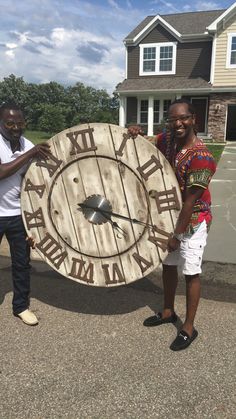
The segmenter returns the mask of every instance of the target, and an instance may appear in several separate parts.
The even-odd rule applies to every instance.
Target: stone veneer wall
[[[214,142],[225,142],[226,126],[227,108],[228,104],[236,104],[236,93],[216,93],[210,95],[209,102],[208,128],[208,136],[210,136]]]

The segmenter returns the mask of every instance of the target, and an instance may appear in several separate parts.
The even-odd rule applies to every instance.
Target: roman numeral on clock
[[[176,189],[174,186],[172,189],[167,190],[159,192],[157,191],[152,190],[149,194],[151,197],[155,199],[158,211],[159,215],[160,214],[165,211],[176,209],[176,210],[180,210],[180,205]]]
[[[124,153],[123,152],[124,149],[129,138],[130,138],[129,134],[127,134],[123,133],[123,139],[121,143],[120,147],[116,152],[115,150],[115,154],[119,156],[123,156]]]
[[[57,270],[60,266],[64,260],[67,256],[67,252],[66,251],[62,251],[62,247],[48,232],[45,236],[36,246],[49,261],[54,265]]]
[[[25,219],[27,226],[28,229],[39,227],[45,227],[45,223],[43,214],[42,209],[41,207],[34,212],[32,213],[25,211],[24,212]]]
[[[36,162],[36,166],[42,167],[47,169],[50,177],[52,177],[57,170],[60,166],[62,164],[62,160],[57,159],[54,155],[50,155],[50,161],[51,159],[54,163],[54,164],[49,161],[49,159],[45,160],[43,159]]]
[[[143,274],[148,268],[150,268],[153,264],[153,263],[147,260],[137,253],[135,253],[132,255],[135,260],[139,266]]]
[[[41,199],[43,195],[46,187],[45,184],[39,185],[35,185],[29,180],[31,179],[27,179],[26,182],[25,186],[24,191],[35,191],[38,195]]]
[[[164,251],[166,251],[167,247],[168,240],[171,235],[171,234],[161,229],[159,229],[155,224],[153,227],[153,231],[159,234],[160,235],[164,236],[167,238],[159,237],[158,237],[154,235],[149,235],[148,240]]]
[[[93,277],[94,275],[94,265],[91,263],[90,262],[86,268],[85,264],[86,266],[86,262],[81,259],[79,259],[72,257],[72,262],[71,273],[70,271],[69,275],[76,279],[82,280],[83,281],[87,283],[94,283]]]
[[[141,166],[137,167],[137,169],[140,174],[144,179],[146,181],[147,181],[151,174],[152,174],[163,167],[158,158],[154,155],[152,155],[150,159],[144,164]]]
[[[109,266],[109,264],[106,264],[102,265],[105,277],[105,282],[108,286],[110,284],[125,283],[125,280],[123,276],[117,263],[113,263],[112,267]],[[112,271],[110,275],[109,269],[110,270]],[[112,274],[112,279],[111,277]]]
[[[93,132],[94,130],[93,128],[90,128],[73,132],[71,132],[66,134],[67,138],[71,141],[72,147],[70,154],[71,155],[97,150],[94,140]]]

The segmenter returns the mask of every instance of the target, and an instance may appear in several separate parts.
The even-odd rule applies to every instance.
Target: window
[[[143,68],[145,72],[150,72],[155,71],[156,50],[155,48],[144,48],[143,55]]]
[[[167,46],[165,47],[160,47],[160,57],[159,70],[162,71],[170,71],[172,70],[173,52],[173,46]]]
[[[154,100],[154,110],[153,108],[154,114],[154,123],[159,123],[160,121],[160,101],[158,100]]]
[[[148,100],[141,100],[140,107],[140,123],[142,124],[146,124],[148,121]]]
[[[161,99],[163,98],[155,99],[154,97],[153,104],[153,109],[151,105],[150,110],[149,107],[149,103],[148,99],[139,99],[138,104],[138,116],[137,123],[145,125],[149,124],[148,123],[148,114],[151,110],[152,109],[153,113],[153,124],[156,125],[160,124],[161,122],[167,118],[168,109],[172,101],[171,99]]]
[[[227,60],[226,67],[229,68],[236,68],[236,33],[229,33],[228,36],[227,56]]]
[[[156,75],[175,74],[176,70],[176,43],[168,42],[169,43],[149,44],[140,44],[140,68],[139,75]]]
[[[167,119],[169,106],[171,105],[171,100],[164,100],[163,105],[163,119],[165,120]]]

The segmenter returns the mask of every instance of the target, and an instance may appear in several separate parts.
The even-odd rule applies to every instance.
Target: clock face
[[[144,138],[139,136],[135,139],[129,138],[127,130],[118,126],[105,124],[91,124],[77,126],[64,131],[51,138],[49,142],[53,156],[47,160],[33,160],[24,178],[21,195],[23,219],[27,233],[35,239],[37,251],[46,262],[62,275],[79,282],[90,285],[105,286],[123,285],[134,281],[148,274],[158,266],[166,255],[166,246],[168,238],[173,231],[181,206],[181,197],[177,181],[170,165],[160,152]]]

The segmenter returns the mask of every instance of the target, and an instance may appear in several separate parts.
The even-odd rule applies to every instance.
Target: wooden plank
[[[135,140],[128,138],[126,129],[108,124],[86,124],[65,130],[48,141],[54,157],[44,162],[33,162],[27,172],[22,189],[22,206],[27,229],[36,238],[38,250],[46,262],[56,270],[74,281],[97,286],[114,286],[132,282],[149,273],[158,266],[165,254],[162,245],[166,238],[165,231],[172,232],[179,210],[163,210],[163,205],[169,205],[169,201],[164,204],[149,196],[149,192],[163,193],[175,185],[180,196],[176,178],[165,160],[149,142],[139,136]],[[102,224],[94,224],[88,221],[78,204],[87,202],[93,195],[97,195],[110,203],[113,212],[129,219],[116,218],[113,214],[112,219]],[[119,226],[123,230],[117,232],[112,222]],[[132,223],[133,218],[138,220],[145,225]],[[146,224],[156,225],[154,229]]]

